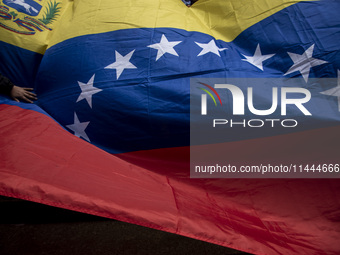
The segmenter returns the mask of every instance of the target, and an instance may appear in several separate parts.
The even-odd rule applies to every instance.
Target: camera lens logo
[[[214,93],[218,99],[220,103],[221,107],[222,106],[222,102],[220,97],[216,90],[211,86],[207,84],[200,82],[198,82],[202,85],[206,87],[206,88],[202,88],[200,87],[198,88],[204,91],[204,92],[208,93],[206,94],[202,94],[201,97],[201,104],[202,102],[201,109],[201,115],[207,115],[207,100],[207,94],[210,96],[212,99],[215,105],[216,106],[217,106],[217,102],[216,102],[215,98],[212,93],[208,90],[209,89]]]

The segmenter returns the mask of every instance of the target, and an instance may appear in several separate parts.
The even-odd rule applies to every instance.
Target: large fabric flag
[[[0,194],[124,221],[178,234],[256,254],[340,254],[339,140],[340,108],[340,2],[335,0],[307,1],[267,0],[200,0],[189,8],[179,0],[129,0],[125,1],[53,0],[0,0],[0,72],[19,86],[34,87],[39,99],[33,104],[18,103],[0,95]],[[218,88],[199,80],[212,78],[247,81],[240,88],[228,87],[245,96],[246,109],[232,100],[233,94],[229,94],[228,109],[238,109],[244,120],[234,119],[232,113],[224,121],[227,136],[220,141],[206,141],[190,144],[191,110],[204,109],[203,105],[191,106],[192,99],[206,100],[208,114],[227,104]],[[284,174],[276,178],[191,178],[190,173],[190,150],[194,148],[212,157],[222,156],[225,161],[240,169],[260,168],[264,174],[263,166],[305,172],[304,178],[284,178]],[[289,88],[279,85],[272,88],[267,83],[254,85],[253,91],[246,88],[252,81],[276,79],[284,83],[296,80],[298,85]],[[190,90],[190,82],[196,81],[194,89]],[[287,98],[293,92],[299,92],[294,98]],[[195,125],[202,126],[200,120]],[[207,163],[203,157],[201,164]]]

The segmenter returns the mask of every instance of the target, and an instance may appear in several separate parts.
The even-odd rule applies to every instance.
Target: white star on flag
[[[156,61],[166,53],[172,54],[173,55],[178,56],[178,55],[174,48],[177,44],[181,43],[183,41],[177,41],[169,42],[165,35],[163,34],[159,43],[157,43],[150,45],[146,46],[157,50],[157,54]]]
[[[247,59],[241,59],[244,61],[248,62],[258,68],[263,71],[263,62],[268,59],[274,56],[276,54],[272,54],[262,55],[260,48],[260,45],[258,44],[255,52],[253,56],[247,56],[243,54],[242,55]]]
[[[314,48],[314,44],[306,50],[302,55],[297,54],[288,52],[288,53],[290,57],[294,63],[293,66],[284,74],[286,75],[290,74],[294,72],[299,71],[307,83],[310,71],[310,69],[313,67],[327,63],[329,62],[321,60],[320,59],[316,59],[312,57]]]
[[[135,50],[131,51],[131,52],[124,56],[122,56],[119,52],[115,51],[115,55],[116,61],[113,63],[105,67],[104,69],[116,69],[117,80],[118,80],[120,76],[125,69],[136,69],[137,67],[133,65],[133,64],[129,62]]]
[[[337,86],[331,89],[321,92],[319,93],[330,96],[334,96],[337,97],[338,101],[338,110],[340,113],[340,72],[338,69],[338,82]]]
[[[66,125],[67,128],[73,131],[75,136],[84,138],[86,140],[89,142],[91,141],[85,132],[86,127],[87,127],[90,122],[80,122],[75,112],[74,114],[74,124],[68,125]]]
[[[82,100],[82,99],[86,99],[86,100],[91,108],[92,108],[92,96],[97,93],[102,91],[102,89],[99,89],[93,86],[94,82],[95,74],[94,74],[87,83],[83,83],[79,81],[78,82],[79,86],[82,91],[78,98],[76,102],[78,102]]]
[[[196,56],[201,56],[206,54],[210,52],[215,54],[219,56],[220,58],[220,54],[219,52],[228,49],[226,48],[218,48],[214,40],[213,39],[208,43],[201,43],[195,42],[198,46],[202,48],[201,52]]]

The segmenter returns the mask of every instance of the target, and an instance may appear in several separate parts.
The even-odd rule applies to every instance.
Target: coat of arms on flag
[[[28,35],[32,35],[37,32],[41,32],[45,30],[50,30],[52,29],[48,26],[53,23],[58,16],[60,11],[60,2],[56,0],[45,0],[37,2],[33,0],[2,0],[0,4],[0,26],[6,29],[19,34]]]

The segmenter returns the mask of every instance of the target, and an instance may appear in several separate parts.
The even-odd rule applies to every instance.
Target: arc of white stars
[[[160,58],[166,53],[168,53],[175,56],[179,56],[177,52],[175,51],[174,47],[183,41],[175,41],[169,42],[165,35],[163,34],[159,43],[157,43],[150,45],[146,46],[157,50],[156,62]]]
[[[247,59],[241,59],[244,61],[248,62],[258,68],[263,71],[263,62],[274,56],[276,54],[272,54],[262,55],[259,43],[256,48],[255,52],[253,56],[247,56],[243,54],[242,55]]]
[[[75,112],[74,114],[74,124],[66,125],[66,127],[74,132],[74,135],[80,138],[81,137],[90,142],[90,140],[85,131],[85,130],[90,122],[80,122]]]
[[[340,113],[340,70],[338,70],[338,79],[337,86],[328,90],[327,90],[319,93],[330,96],[334,96],[337,97],[338,101],[338,110]]]
[[[316,66],[324,64],[329,62],[323,60],[317,59],[312,57],[315,43],[310,47],[301,55],[289,52],[288,53],[290,57],[294,63],[293,66],[284,74],[286,75],[290,74],[294,72],[299,71],[303,77],[306,82],[308,82],[308,79],[311,68],[315,67]]]
[[[84,99],[86,99],[86,100],[91,108],[92,108],[92,96],[97,93],[102,91],[102,89],[99,89],[93,86],[94,82],[95,74],[94,74],[87,83],[83,83],[79,81],[78,82],[78,83],[82,92],[81,93],[78,98],[76,102],[78,102]]]
[[[208,43],[201,43],[195,42],[198,46],[202,48],[201,52],[196,56],[201,56],[206,54],[210,52],[215,54],[220,57],[221,57],[219,52],[228,49],[226,48],[218,48],[214,40],[213,39]]]
[[[117,80],[118,80],[120,76],[125,69],[137,69],[137,67],[133,65],[130,61],[131,58],[135,50],[134,50],[127,54],[128,55],[123,56],[117,51],[115,51],[115,55],[116,61],[109,65],[104,68],[105,69],[116,69]]]

